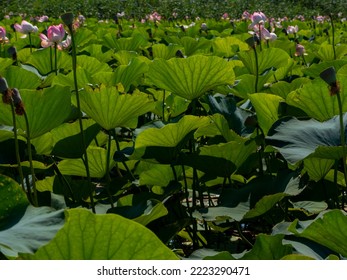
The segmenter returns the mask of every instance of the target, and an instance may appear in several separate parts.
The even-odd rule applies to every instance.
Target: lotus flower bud
[[[15,107],[15,111],[17,115],[23,115],[25,110],[24,108],[24,104],[23,103],[19,92],[18,89],[14,88],[12,90],[12,94],[13,102]]]
[[[5,93],[8,89],[8,85],[6,79],[2,77],[0,77],[0,91],[1,93]]]
[[[62,15],[61,14],[61,18],[65,25],[66,24],[68,26],[72,26],[74,19],[74,14],[70,12],[71,13],[66,13]]]

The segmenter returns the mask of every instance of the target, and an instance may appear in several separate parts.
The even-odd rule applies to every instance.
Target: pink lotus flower
[[[247,20],[251,18],[251,16],[249,12],[248,11],[244,11],[242,15],[242,19]]]
[[[298,32],[298,27],[297,24],[294,28],[294,26],[288,26],[286,30],[287,34],[294,34]]]
[[[50,18],[46,15],[44,15],[40,17],[37,17],[37,21],[40,22],[47,22],[49,19]]]
[[[252,22],[249,26],[249,29],[251,29],[255,26],[257,25],[264,24],[267,19],[267,18],[264,13],[260,12],[254,12],[250,17],[250,18]]]
[[[303,45],[299,44],[298,45],[297,43],[296,48],[295,56],[300,56],[307,55],[305,51],[305,47]]]
[[[0,26],[0,43],[6,43],[8,42],[8,38],[6,36],[6,30],[5,28]]]
[[[53,45],[55,46],[61,44],[64,38],[66,33],[64,28],[62,24],[60,24],[56,26],[54,25],[50,26],[47,31],[47,37],[46,35],[41,33],[40,36],[41,40],[41,45],[44,49]]]
[[[30,23],[24,20],[23,20],[20,26],[18,23],[14,24],[14,27],[17,32],[24,34],[22,37],[23,38],[25,38],[27,34],[31,33],[35,33],[38,32],[38,27],[33,25]]]
[[[270,32],[265,28],[261,25],[255,25],[253,28],[254,31],[250,31],[249,33],[253,35],[255,35],[259,38],[266,41],[266,40],[273,41],[277,39],[277,35],[274,33]],[[260,30],[259,28],[260,26]]]

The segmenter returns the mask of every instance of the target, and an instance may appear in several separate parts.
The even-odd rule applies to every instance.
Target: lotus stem
[[[33,203],[34,206],[38,207],[38,202],[36,184],[36,180],[35,171],[34,171],[32,155],[31,142],[30,130],[28,118],[26,113],[24,110],[24,116],[26,125],[26,129],[27,145],[29,161],[31,174],[32,176],[32,182],[33,190],[34,194],[32,203]]]
[[[19,153],[18,137],[16,120],[15,113],[14,104],[12,99],[11,101],[11,107],[13,122],[14,137],[15,143],[15,150],[16,158],[18,166],[18,170],[22,187],[25,192],[24,183],[24,177],[22,169],[20,156]]]
[[[57,43],[55,43],[54,48],[55,63],[54,70],[55,70],[55,74],[58,75],[57,62]]]
[[[256,75],[255,86],[255,93],[259,92],[258,91],[258,86],[259,72],[258,57],[256,47],[254,46],[253,48],[255,56],[256,69],[256,73],[255,77]]]
[[[32,52],[32,46],[31,33],[28,34],[29,38],[30,52],[31,54]]]
[[[332,45],[333,49],[334,59],[335,60],[337,59],[335,45],[335,28],[332,14],[329,15],[331,21],[332,33]]]
[[[88,183],[90,190],[90,196],[89,194],[91,206],[93,213],[96,213],[95,209],[95,205],[93,195],[94,191],[92,185],[90,173],[88,157],[87,148],[83,127],[82,117],[80,113],[78,118],[79,122],[79,125],[81,133],[82,146],[84,147],[84,158],[82,158],[83,161],[85,166]],[[77,66],[76,47],[73,29],[71,24],[68,25],[71,37],[72,53],[72,63],[73,69],[74,85],[74,89],[76,96],[77,107],[79,112],[82,112],[80,103],[80,99],[77,80]]]
[[[111,207],[114,208],[114,205],[112,196],[110,190],[111,179],[109,171],[110,169],[110,162],[111,146],[111,142],[112,138],[111,135],[111,131],[108,131],[108,143],[107,147],[106,164],[106,189],[109,196],[110,202]]]
[[[345,184],[347,184],[347,172],[346,153],[345,132],[343,117],[343,110],[342,103],[340,95],[339,91],[336,95],[337,97],[339,109],[339,113],[340,129],[340,134],[342,149],[342,153],[343,168],[344,174]],[[341,204],[344,205],[344,204],[345,203]]]

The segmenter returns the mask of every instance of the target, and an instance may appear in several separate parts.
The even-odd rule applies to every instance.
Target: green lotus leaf
[[[298,89],[307,83],[309,83],[311,80],[307,78],[296,78],[298,79],[294,79],[293,81],[289,83],[284,81],[280,81],[271,85],[270,89],[271,93],[279,96],[285,99],[286,99],[289,93],[293,91]]]
[[[204,146],[198,149],[198,154],[187,155],[181,156],[180,163],[196,168],[201,171],[208,174],[212,174],[219,177],[228,177],[232,175],[247,159],[251,154],[255,152],[256,148],[255,141],[243,140],[236,141],[231,141],[227,143],[223,143],[214,145]]]
[[[153,61],[149,68],[149,72],[147,77],[149,81],[158,87],[169,91],[189,100],[196,99],[215,87],[220,85],[233,84],[235,76],[232,68],[226,60],[215,56],[208,56],[196,55],[185,59],[177,58],[173,58],[169,60],[158,59]]]
[[[266,176],[256,178],[252,180],[240,189],[224,189],[219,198],[219,206],[215,207],[204,208],[202,216],[206,219],[213,221],[219,220],[223,218],[228,219],[232,218],[237,221],[241,221],[244,219],[251,219],[263,215],[275,206],[280,201],[285,197],[296,196],[301,193],[304,189],[300,187],[300,180],[296,173],[283,173],[285,174],[280,174],[276,177],[268,175]]]
[[[108,130],[118,127],[125,127],[136,128],[138,117],[152,110],[154,103],[150,100],[146,94],[138,92],[131,94],[121,94],[114,88],[109,88],[102,86],[94,90],[90,88],[86,88],[86,90],[80,92],[81,107],[84,112],[105,129]]]
[[[85,149],[81,144],[82,138],[80,130],[79,122],[77,121],[73,123],[65,123],[52,130],[51,133],[53,140],[53,148],[51,154],[59,157],[66,158],[81,158],[84,153]],[[100,131],[101,127],[92,120],[90,119],[88,120],[82,120],[85,140],[87,147]]]
[[[82,28],[78,30],[75,35],[75,43],[77,47],[78,48],[82,47],[88,44],[90,41],[98,39],[97,38],[97,37],[92,30],[90,30],[87,28]]]
[[[293,253],[293,249],[291,245],[283,245],[282,243],[284,235],[276,235],[272,236],[264,234],[259,234],[256,239],[254,246],[251,250],[243,254],[244,255],[238,259],[245,260],[278,260],[289,254]]]
[[[259,234],[256,239],[255,243],[252,249],[244,252],[240,254],[230,254],[229,252],[225,252],[219,253],[213,256],[204,257],[204,260],[233,260],[237,259],[244,260],[275,260],[284,259],[292,254],[293,250],[292,246],[288,244],[284,245],[282,243],[284,235],[276,235],[272,236],[263,234]],[[247,272],[243,271],[243,275]],[[238,271],[240,274],[240,267]]]
[[[41,155],[50,155],[52,151],[54,143],[54,141],[51,133],[49,132],[46,133],[34,139],[32,139],[31,143],[35,148],[36,154]]]
[[[330,159],[318,158],[311,157],[304,159],[304,169],[308,174],[311,180],[313,180],[317,182],[326,176],[330,169],[331,169],[335,162],[335,160]]]
[[[12,65],[13,64],[13,60],[8,58],[0,58],[0,75],[2,75],[3,77],[6,68]]]
[[[293,208],[290,208],[291,211],[296,210],[302,211],[307,215],[311,215],[318,214],[328,208],[328,204],[326,202],[322,201],[299,201],[295,202],[291,202],[291,203],[293,206]]]
[[[120,83],[123,85],[125,92],[128,92],[131,85],[136,83],[148,70],[147,64],[139,59],[135,58],[130,61],[128,65],[122,65],[118,66],[114,72],[110,73],[106,73],[101,71],[92,76],[96,82],[104,84],[107,86],[114,86]]]
[[[52,86],[56,85],[65,86],[69,87],[72,92],[74,89],[74,76],[73,72],[68,73],[67,75],[59,74],[53,78],[52,82]],[[77,85],[79,89],[87,87],[85,86],[94,82],[92,78],[90,73],[86,70],[80,67],[77,67],[76,74],[77,81]]]
[[[105,46],[116,51],[116,52],[121,50],[132,51],[137,51],[141,48],[147,46],[148,42],[146,38],[142,35],[138,33],[133,36],[129,38],[116,38],[118,37],[111,33],[107,33],[103,38]]]
[[[232,57],[239,51],[245,51],[249,49],[249,48],[248,44],[235,37],[229,36],[227,37],[221,38],[217,38],[213,40],[213,50],[215,55],[223,57]]]
[[[136,168],[136,172],[139,176],[140,185],[157,186],[161,186],[163,187],[169,185],[170,181],[175,180],[172,168],[168,165],[158,164],[149,163],[151,162],[140,161],[140,162]],[[178,171],[177,169],[176,172]]]
[[[280,152],[289,163],[294,164],[304,159],[309,156],[314,157],[330,159],[340,159],[342,155],[340,136],[340,128],[339,117],[335,117],[325,122],[320,122],[313,119],[305,120],[299,120],[293,117],[289,117],[278,120],[271,128],[265,141],[280,151]],[[344,114],[344,121],[346,128],[347,126],[347,114]]]
[[[291,59],[290,57],[284,50],[276,48],[268,48],[261,51],[257,53],[258,57],[258,73],[261,74],[266,70],[274,68],[277,69],[283,67],[287,65]],[[257,73],[257,66],[254,51],[243,51],[238,53],[240,59],[251,74],[256,75]]]
[[[106,63],[112,60],[113,53],[112,50],[109,50],[103,46],[99,44],[90,44],[81,50],[81,54],[86,54],[97,59],[99,61],[103,63]]]
[[[69,88],[60,86],[54,86],[41,90],[21,90],[20,93],[24,104],[28,119],[30,130],[30,136],[32,139],[44,134],[62,123],[69,116],[71,109],[71,96]],[[0,116],[0,123],[12,126],[12,115],[10,106],[2,103],[0,105],[0,110],[2,113]],[[16,117],[17,126],[23,133],[25,136],[26,126],[24,116],[17,116]]]
[[[138,223],[114,214],[102,214],[96,215],[84,209],[74,209],[66,211],[67,220],[63,228],[59,231],[54,239],[45,246],[41,247],[34,255],[27,255],[22,257],[30,259],[73,260],[151,260],[150,259],[156,260],[160,259],[165,260],[177,260],[176,255],[169,249],[148,229]]]
[[[184,52],[186,56],[191,56],[195,54],[198,54],[205,53],[209,52],[211,45],[211,41],[201,36],[198,40],[194,38],[187,36],[183,36],[185,37],[180,38],[180,43],[184,48]]]
[[[167,45],[169,46],[162,44],[155,44],[152,46],[153,58],[161,58],[167,60],[175,57],[176,53],[180,48],[181,47],[175,44]]]
[[[248,95],[256,111],[258,122],[264,133],[266,135],[273,124],[278,118],[278,114],[279,104],[284,100],[280,97],[275,95],[263,93],[257,93],[255,94],[250,94]]]
[[[106,149],[99,147],[94,147],[90,146],[87,150],[89,164],[90,176],[94,178],[101,178],[110,170],[106,170],[106,163],[107,153]],[[65,159],[59,162],[58,167],[60,171],[63,175],[70,175],[86,177],[85,165],[82,159]],[[111,148],[111,155],[115,152],[116,148],[114,142]],[[114,162],[110,159],[110,169],[114,167]]]
[[[50,47],[45,49],[39,50],[32,53],[26,63],[36,68],[41,75],[46,75],[52,72],[54,72],[55,58],[54,54],[53,53],[51,57],[51,51]],[[66,53],[61,51],[57,51],[57,68],[60,69],[69,70],[72,68],[72,64],[71,57]],[[49,62],[52,61],[52,63]]]
[[[237,77],[236,83],[231,89],[232,92],[236,95],[242,98],[246,99],[248,98],[248,94],[256,92],[255,86],[256,80],[256,76],[252,74],[244,74]],[[273,71],[270,71],[264,75],[258,76],[257,88],[257,92],[260,92],[264,87],[264,85],[269,79],[273,75]]]
[[[189,115],[186,115],[177,123],[168,124],[159,129],[160,128],[149,128],[140,133],[137,137],[135,143],[135,151],[131,158],[132,159],[142,159],[156,163],[157,162],[165,164],[170,164],[176,160],[182,148],[187,142],[189,138],[193,137],[193,134],[197,128],[208,124],[208,119]]]
[[[109,213],[117,214],[123,217],[130,219],[139,223],[145,226],[151,222],[168,214],[168,210],[166,208],[163,203],[155,199],[142,200],[136,201],[133,195],[129,195],[131,201],[130,205],[123,205],[123,199],[127,200],[127,197],[120,198],[117,202],[117,207],[111,208],[106,212]],[[146,195],[143,196],[146,197]]]
[[[347,61],[345,60],[334,60],[332,61],[324,61],[318,64],[313,64],[308,68],[306,68],[302,70],[305,75],[313,78],[317,78],[320,77],[320,73],[326,69],[330,67],[334,67],[337,72],[341,67],[342,67],[347,64]]]
[[[105,63],[100,62],[98,59],[85,55],[80,55],[78,56],[77,57],[77,65],[82,68],[84,69],[91,75],[101,72],[112,72],[112,68]]]
[[[302,221],[302,222],[297,219],[293,222],[292,222],[288,228],[289,231],[295,234],[295,236],[302,237],[313,241],[327,247],[337,253],[342,255],[343,257],[347,257],[347,245],[345,241],[347,237],[347,218],[345,213],[339,210],[328,210],[330,211],[321,212],[314,220]]]
[[[26,208],[30,204],[21,186],[15,181],[9,177],[0,174],[0,196],[2,201],[0,205],[0,231],[10,227],[14,224],[21,218],[24,213]],[[0,238],[0,251],[1,249],[1,245],[2,241]]]
[[[113,54],[114,58],[118,61],[119,65],[128,65],[132,59],[138,57],[139,55],[134,51],[120,50]]]
[[[235,98],[230,96],[226,96],[219,94],[213,95],[215,96],[208,95],[208,100],[210,109],[212,113],[216,114],[216,113],[220,114],[225,117],[223,121],[221,118],[215,115],[211,118],[216,121],[215,123],[218,127],[227,141],[231,141],[234,136],[231,135],[230,128],[239,135],[244,136],[251,134],[253,130],[245,126],[245,120],[253,114],[237,106]],[[226,120],[227,120],[227,128],[222,129],[224,120]]]
[[[4,78],[6,78],[9,87],[12,88],[16,88],[20,90],[23,89],[35,89],[41,84],[41,80],[38,76],[31,72],[22,68],[20,68],[15,66],[11,66],[6,69],[6,70],[4,74]]]
[[[333,46],[327,42],[323,42],[325,43],[321,44],[319,49],[317,53],[316,54],[320,60],[325,61],[332,61],[334,60],[343,58],[347,53],[347,46],[342,44],[339,44],[339,45],[335,47],[335,53]],[[336,54],[336,58],[335,56]]]
[[[26,209],[24,215],[10,228],[0,231],[0,250],[5,256],[12,257],[17,257],[19,253],[34,253],[37,249],[46,244],[53,238],[64,223],[64,214],[63,210],[58,210],[48,207],[34,207],[30,205]]]
[[[337,98],[336,96],[331,96],[330,94],[328,85],[321,79],[315,79],[310,83],[306,83],[304,86],[297,90],[288,94],[286,101],[288,104],[299,108],[303,110],[307,115],[320,121],[326,121],[334,116],[339,115],[339,110]],[[347,79],[340,79],[341,89],[341,100],[343,107],[343,112],[347,112],[347,91],[343,89],[347,88]]]

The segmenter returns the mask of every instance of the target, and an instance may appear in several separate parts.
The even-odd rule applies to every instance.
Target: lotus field
[[[5,17],[0,23],[0,157],[0,259],[78,259],[82,260],[107,259],[254,259],[347,259],[346,131],[347,127],[347,37],[345,19],[338,15],[276,19],[268,17],[263,12],[244,13],[242,18],[231,20],[226,13],[219,19],[165,19],[154,12],[140,21],[120,13],[112,20],[102,20],[67,13],[56,19],[45,17],[35,18]]]

